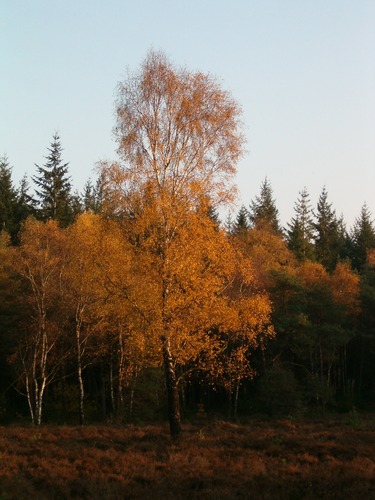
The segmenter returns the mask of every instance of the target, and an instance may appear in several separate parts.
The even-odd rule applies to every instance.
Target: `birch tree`
[[[206,347],[209,340],[207,331],[214,326],[221,329],[233,314],[226,292],[234,269],[231,258],[230,246],[221,231],[217,231],[207,214],[209,205],[214,208],[233,199],[235,192],[233,180],[237,162],[243,152],[243,138],[240,125],[240,108],[228,93],[222,89],[214,78],[199,72],[192,72],[174,67],[162,53],[150,52],[138,73],[129,76],[118,88],[116,136],[118,143],[119,162],[103,166],[109,205],[112,213],[123,218],[125,235],[133,253],[130,276],[124,283],[113,281],[113,288],[121,291],[124,300],[129,303],[144,321],[146,335],[157,341],[165,372],[170,430],[173,437],[181,433],[181,423],[176,368],[178,364],[196,360],[200,351]]]
[[[79,392],[79,416],[81,425],[85,424],[85,414],[84,407],[85,391],[83,374],[87,366],[95,361],[94,344],[95,336],[99,335],[105,314],[103,304],[105,297],[100,270],[97,265],[97,256],[99,249],[101,234],[100,219],[92,213],[87,213],[78,217],[75,223],[66,230],[66,263],[63,281],[64,298],[69,304],[74,327],[74,346]]]
[[[20,367],[20,379],[27,397],[32,424],[41,425],[43,401],[47,386],[54,380],[60,365],[66,354],[56,352],[64,330],[64,322],[59,314],[61,302],[60,288],[61,278],[64,263],[63,240],[63,233],[54,220],[43,223],[30,218],[26,222],[21,237],[21,243],[14,253],[13,267],[24,281],[23,295],[19,298],[29,304],[30,316],[24,326],[25,330],[24,338],[19,344],[17,352],[13,357],[13,362]]]

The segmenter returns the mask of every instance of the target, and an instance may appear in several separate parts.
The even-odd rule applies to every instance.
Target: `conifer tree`
[[[249,217],[251,224],[255,227],[269,230],[276,233],[282,233],[282,230],[280,226],[278,209],[276,207],[275,201],[273,198],[273,192],[270,183],[266,177],[261,186],[260,195],[255,197],[255,199],[250,203]]]
[[[351,241],[350,236],[346,228],[346,224],[342,213],[340,217],[337,220],[337,227],[338,231],[337,238],[337,247],[338,255],[340,260],[346,260],[350,259],[351,245]]]
[[[5,156],[0,159],[0,231],[4,230],[9,234],[12,244],[18,244],[18,234],[21,228],[21,224],[29,215],[33,214],[33,199],[28,193],[28,183],[26,177],[22,178],[18,190],[14,187],[11,175],[11,169],[9,166],[8,160]]]
[[[26,175],[21,179],[17,193],[17,212],[19,220],[24,220],[30,215],[35,214],[35,201],[29,193],[30,187],[29,182]]]
[[[237,235],[241,235],[246,234],[246,233],[250,228],[249,219],[249,215],[247,210],[244,205],[242,205],[233,224],[232,230],[232,234]]]
[[[312,216],[312,213],[309,196],[306,187],[299,193],[300,196],[295,204],[294,211],[295,209],[295,217],[293,217],[290,224],[288,224],[289,228],[287,231],[287,240],[289,248],[293,251],[297,258],[302,261],[312,259],[314,254],[313,238],[314,234],[314,228]]]
[[[97,179],[94,189],[94,198],[95,204],[94,209],[94,213],[100,213],[102,212],[105,199],[105,179],[103,173],[100,173],[100,174]]]
[[[102,174],[100,174],[94,186],[90,178],[86,183],[83,192],[81,196],[81,202],[84,212],[90,211],[94,213],[99,213],[102,211],[104,199],[104,178]]]
[[[225,230],[226,230],[228,234],[232,234],[234,223],[233,219],[232,214],[231,212],[228,212],[224,223]]]
[[[76,190],[70,198],[70,207],[73,218],[74,219],[79,215],[83,213],[84,209],[79,192]]]
[[[84,212],[86,212],[90,211],[94,212],[95,201],[94,192],[94,187],[91,181],[91,179],[89,179],[85,184],[83,190],[83,192],[81,196],[81,203],[83,207]]]
[[[359,270],[363,269],[365,264],[368,250],[375,248],[375,230],[373,221],[371,215],[371,213],[366,203],[361,207],[361,212],[358,218],[356,218],[351,234],[352,254],[352,261],[355,268]]]
[[[46,158],[47,161],[44,167],[36,165],[39,173],[32,178],[37,187],[36,192],[39,206],[38,209],[39,215],[42,220],[56,220],[63,226],[67,226],[73,221],[74,215],[71,204],[71,187],[70,178],[68,175],[68,163],[63,163],[61,157],[62,149],[58,133],[55,133],[50,148],[48,148],[49,154]]]
[[[204,208],[203,206],[203,211],[214,224],[215,229],[218,230],[220,227],[220,219],[218,211],[211,203],[208,203]]]
[[[14,214],[14,218],[16,227],[16,232],[12,239],[13,243],[18,244],[19,242],[19,235],[21,228],[23,222],[30,216],[36,214],[35,205],[35,201],[29,193],[29,184],[26,175],[21,179],[19,186],[17,190],[17,198],[15,206]]]
[[[17,199],[17,192],[13,185],[10,166],[7,157],[3,156],[0,160],[0,231],[5,230],[13,237],[16,232],[15,214]]]
[[[315,251],[317,260],[329,270],[333,270],[340,256],[340,245],[343,227],[340,231],[340,225],[335,212],[332,208],[332,204],[328,203],[328,193],[325,187],[323,188],[317,204],[317,211],[315,215],[316,219],[315,225]]]

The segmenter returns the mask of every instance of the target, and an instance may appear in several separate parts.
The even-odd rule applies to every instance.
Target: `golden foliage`
[[[297,273],[302,279],[305,286],[310,287],[316,285],[321,286],[325,286],[330,290],[333,299],[335,303],[340,305],[345,306],[345,311],[350,314],[357,314],[359,311],[359,283],[360,279],[357,273],[353,271],[348,261],[339,262],[333,272],[329,274],[322,264],[314,262],[306,261],[298,268]]]
[[[221,89],[217,82],[210,76],[200,73],[193,73],[174,67],[162,53],[150,52],[143,64],[140,72],[130,77],[119,85],[118,90],[117,114],[118,118],[115,130],[119,146],[118,152],[124,164],[117,163],[103,167],[113,196],[123,206],[125,193],[135,193],[151,183],[158,194],[167,192],[180,201],[196,202],[203,196],[209,196],[215,204],[219,202],[226,202],[232,199],[235,191],[232,180],[236,164],[242,153],[244,139],[240,131],[240,108],[227,92]]]
[[[369,249],[367,253],[367,260],[370,266],[375,266],[375,249]]]
[[[329,282],[329,277],[328,273],[323,265],[317,262],[305,261],[298,268],[297,273],[300,277],[305,285],[305,286],[310,287],[314,285],[327,285]]]
[[[334,301],[338,304],[345,306],[346,311],[352,314],[355,314],[359,312],[359,291],[360,276],[351,269],[349,262],[339,262],[330,277],[329,282],[330,287]]]
[[[65,235],[54,220],[44,223],[29,217],[25,222],[21,236],[20,244],[13,253],[13,268],[16,273],[23,278],[26,285],[19,299],[21,303],[25,302],[31,306],[31,315],[24,327],[25,333],[12,360],[19,362],[19,379],[24,384],[32,420],[34,424],[40,424],[42,416],[42,406],[45,389],[56,375],[59,365],[63,360],[66,353],[59,353],[57,349],[58,344],[63,335],[66,318],[58,313],[61,312],[61,278],[65,261]]]
[[[123,215],[122,229],[125,234],[118,245],[121,255],[128,255],[127,266],[118,266],[121,256],[112,265],[106,264],[107,280],[113,292],[123,299],[129,309],[129,317],[139,334],[146,336],[148,343],[163,346],[165,356],[168,351],[168,363],[184,365],[199,360],[203,352],[216,351],[215,342],[212,332],[236,334],[240,332],[247,347],[256,343],[256,339],[269,321],[270,305],[267,296],[257,293],[250,261],[246,261],[207,215],[208,204],[216,205],[233,199],[234,189],[232,181],[236,163],[242,154],[243,140],[240,130],[240,109],[236,102],[210,76],[176,69],[162,53],[150,52],[140,71],[119,85],[118,92],[116,131],[119,147],[120,162],[102,166],[109,200],[109,212]]]
[[[249,230],[244,234],[238,237],[233,238],[236,244],[243,254],[250,257],[254,271],[254,278],[259,287],[268,290],[273,284],[272,272],[281,270],[287,268],[291,270],[295,265],[295,259],[292,253],[288,248],[282,236],[271,231],[266,228],[257,227]]]

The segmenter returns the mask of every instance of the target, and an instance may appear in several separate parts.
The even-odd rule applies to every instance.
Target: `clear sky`
[[[57,130],[61,137],[64,161],[68,161],[74,187],[81,190],[88,177],[95,178],[94,165],[100,159],[116,159],[113,136],[115,85],[125,77],[127,68],[137,69],[150,48],[164,51],[176,65],[213,74],[242,106],[248,152],[239,165],[237,180],[240,191],[238,203],[248,205],[259,192],[260,185],[266,176],[271,183],[283,224],[290,220],[299,191],[306,185],[314,207],[324,185],[328,191],[329,200],[351,227],[365,200],[375,218],[375,0],[18,0],[0,0],[0,153],[8,156],[16,183],[26,173],[31,177],[36,171],[34,164],[42,165],[53,134]]]

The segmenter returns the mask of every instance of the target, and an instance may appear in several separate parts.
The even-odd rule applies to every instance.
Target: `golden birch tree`
[[[73,288],[71,290],[77,307],[76,320],[76,345],[78,376],[81,387],[81,408],[84,391],[81,371],[86,363],[97,361],[101,358],[107,357],[109,368],[109,379],[112,408],[120,418],[125,415],[125,401],[129,401],[129,414],[131,410],[135,382],[142,368],[155,365],[154,347],[144,336],[144,321],[131,301],[124,299],[124,295],[134,288],[134,283],[143,279],[142,273],[135,277],[137,268],[132,262],[131,247],[118,223],[93,214],[85,214],[80,216],[70,230],[72,253]],[[68,260],[68,273],[71,266]]]
[[[100,217],[91,213],[85,213],[78,217],[74,224],[65,230],[66,234],[66,260],[63,281],[64,300],[68,305],[72,319],[74,338],[74,349],[79,390],[79,416],[81,426],[85,421],[84,403],[85,393],[83,374],[86,367],[97,359],[101,350],[97,347],[103,344],[100,338],[102,332],[101,328],[106,321],[106,315],[104,307],[106,292],[103,286],[102,274],[97,264],[98,256],[101,252],[101,221]]]
[[[157,342],[165,371],[170,429],[172,436],[178,436],[181,430],[176,366],[195,359],[210,339],[206,332],[214,326],[221,329],[235,314],[230,306],[226,292],[234,270],[229,245],[221,231],[217,231],[207,216],[208,199],[213,206],[232,200],[235,193],[233,182],[236,164],[242,153],[243,139],[240,129],[240,108],[230,95],[210,76],[175,68],[162,53],[149,52],[139,73],[129,76],[118,88],[116,137],[118,141],[119,162],[103,166],[106,183],[107,196],[112,212],[123,217],[124,234],[132,249],[131,270],[124,282],[112,281],[113,288],[121,292],[124,300],[128,302],[143,320],[145,332],[151,343]]]
[[[61,362],[67,353],[57,353],[58,344],[64,332],[64,322],[59,314],[62,299],[60,286],[64,262],[64,252],[63,231],[58,226],[56,222],[52,220],[44,223],[31,218],[26,221],[21,234],[21,242],[14,252],[13,267],[25,284],[20,300],[26,302],[30,309],[30,315],[25,326],[25,334],[12,361],[20,366],[20,379],[23,385],[28,402],[32,423],[37,425],[41,425],[43,401],[46,388],[54,379],[57,373]]]

